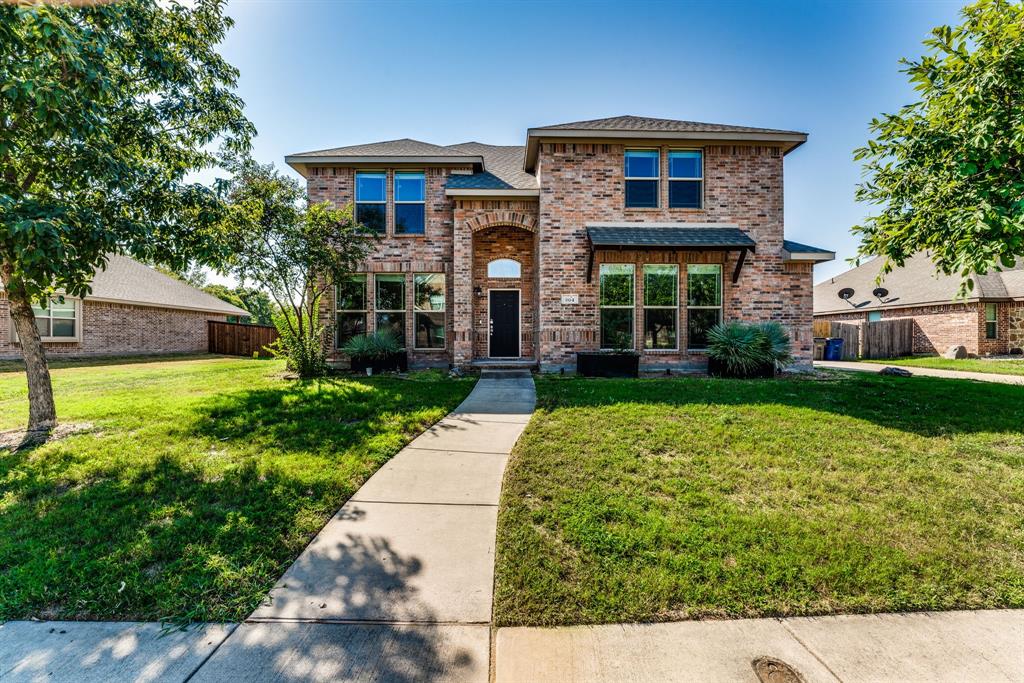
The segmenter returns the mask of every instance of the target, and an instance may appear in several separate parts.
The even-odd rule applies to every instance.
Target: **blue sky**
[[[849,268],[845,260],[855,254],[856,240],[848,231],[869,212],[852,197],[861,173],[851,151],[866,141],[870,119],[915,99],[897,63],[900,56],[919,56],[931,27],[957,21],[960,2],[689,2],[667,3],[619,2],[571,3],[541,2],[363,2],[235,0],[227,10],[237,23],[222,47],[227,58],[241,70],[240,92],[259,134],[253,146],[256,159],[284,167],[283,156],[292,152],[406,137],[444,145],[473,140],[497,144],[523,144],[527,127],[625,114],[802,130],[810,133],[809,142],[786,157],[786,237],[839,252],[836,261],[816,268],[816,282]]]

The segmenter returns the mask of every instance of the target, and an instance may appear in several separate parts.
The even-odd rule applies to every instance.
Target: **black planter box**
[[[376,359],[351,359],[351,370],[360,373],[365,373],[366,368],[371,368],[374,374],[382,372],[391,371],[406,372],[408,369],[408,359],[406,353],[401,352],[386,355],[385,357]]]
[[[724,363],[713,358],[708,357],[708,374],[714,377],[743,379],[774,378],[776,373],[775,363],[769,363],[758,366],[746,373],[734,373],[729,371],[726,367]]]
[[[589,377],[630,377],[634,378],[639,376],[639,354],[634,353],[594,352],[578,352],[576,356],[577,360],[577,374]]]

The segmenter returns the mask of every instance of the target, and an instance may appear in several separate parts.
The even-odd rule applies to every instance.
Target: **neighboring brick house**
[[[895,318],[912,318],[914,322],[913,354],[941,354],[952,346],[964,345],[969,353],[979,355],[1005,354],[1024,347],[1024,263],[1019,262],[1014,268],[974,277],[975,285],[968,299],[958,298],[959,277],[939,275],[927,253],[919,253],[891,272],[878,285],[879,263],[873,260],[814,286],[814,316],[816,320],[867,322]],[[845,288],[853,291],[851,298],[843,299],[838,295]],[[886,292],[875,292],[880,286]]]
[[[203,352],[207,351],[207,320],[224,321],[230,316],[248,316],[247,312],[187,284],[124,256],[110,255],[106,269],[97,271],[91,284],[92,293],[83,299],[68,297],[62,302],[54,301],[47,309],[35,308],[36,318],[48,357],[111,356]],[[0,288],[0,359],[21,358],[21,350],[9,311],[8,301]]]
[[[812,352],[812,265],[835,257],[832,252],[785,241],[783,214],[783,158],[807,138],[798,132],[626,116],[530,129],[524,147],[471,143],[441,146],[406,139],[288,155],[286,161],[307,179],[310,200],[355,205],[356,218],[382,237],[358,274],[323,301],[323,319],[334,331],[332,360],[345,361],[337,349],[351,335],[388,327],[403,337],[412,365],[483,365],[491,363],[537,365],[547,371],[574,367],[576,351],[621,347],[637,349],[646,368],[702,366],[707,328],[722,320],[779,321],[789,328],[797,361],[808,365]]]

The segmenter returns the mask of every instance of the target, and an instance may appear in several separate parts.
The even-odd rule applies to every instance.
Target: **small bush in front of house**
[[[382,330],[371,334],[354,336],[343,346],[342,351],[349,356],[352,371],[362,371],[369,367],[375,372],[390,370],[399,370],[403,371],[407,369],[407,357],[403,352],[396,336],[389,330]]]
[[[784,367],[792,362],[791,347],[789,335],[779,323],[772,322],[756,324],[732,321],[717,325],[708,332],[709,374],[726,377],[748,378],[757,377],[772,377],[779,368]]]
[[[326,330],[321,326],[310,334],[298,335],[292,332],[290,327],[275,320],[280,335],[278,339],[267,347],[274,356],[285,360],[287,368],[303,378],[321,377],[327,373],[327,365],[325,347],[323,341]]]

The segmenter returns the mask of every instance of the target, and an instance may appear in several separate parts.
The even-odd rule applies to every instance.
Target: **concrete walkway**
[[[759,683],[752,662],[761,657],[777,658],[794,669],[806,683],[867,682],[955,683],[974,681],[987,683],[1024,681],[1024,610],[995,610],[987,611],[873,615],[780,619],[763,619],[551,628],[502,628],[496,636],[495,683],[599,683],[684,682]],[[788,683],[795,680],[779,676],[768,680]]]
[[[533,412],[536,392],[529,372],[484,375],[458,409],[414,440],[367,481],[323,529],[286,572],[265,603],[221,645],[194,677],[193,681],[260,680],[488,681],[490,658],[490,633],[497,512],[503,472],[510,452]]]
[[[909,371],[912,375],[954,379],[967,379],[992,383],[1024,385],[1024,376],[938,369],[908,366],[904,365],[893,366]],[[813,365],[817,369],[831,369],[878,373],[887,366],[880,363],[871,363],[844,361],[814,361]],[[991,361],[995,364],[999,361]]]

